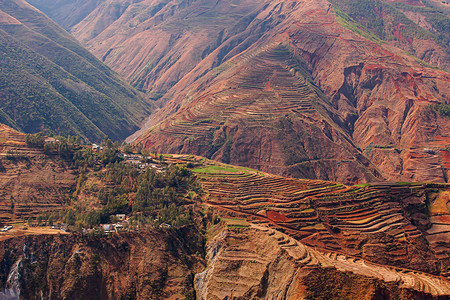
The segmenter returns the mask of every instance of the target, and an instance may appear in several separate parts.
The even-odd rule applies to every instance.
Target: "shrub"
[[[441,116],[450,117],[450,104],[440,103],[435,105],[435,109]]]

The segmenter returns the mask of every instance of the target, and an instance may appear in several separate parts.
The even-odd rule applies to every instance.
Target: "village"
[[[66,138],[60,137],[46,137],[42,135],[25,135],[9,130],[5,130],[6,140],[11,140],[2,151],[6,158],[15,161],[34,159],[50,159],[61,152],[59,145],[72,145],[71,151],[89,153],[94,159],[94,164],[97,165],[97,170],[102,170],[105,165],[101,160],[105,152],[113,148],[110,159],[116,157],[113,161],[135,166],[139,175],[150,169],[159,174],[164,173],[167,168],[172,165],[186,165],[193,157],[186,160],[186,157],[175,155],[166,155],[151,153],[147,150],[142,151],[130,150],[125,144],[112,146],[107,144],[93,144],[83,145],[76,141],[72,141],[70,137]],[[48,219],[49,215],[43,218],[37,212],[25,217],[17,216],[2,224],[0,228],[0,240],[26,235],[45,234],[68,234],[74,231],[84,234],[116,234],[133,230],[142,230],[142,227],[132,220],[132,213],[115,213],[104,216],[103,221],[93,226],[76,226],[65,223],[63,216],[53,217],[53,222]],[[173,225],[162,221],[158,222],[158,218],[154,215],[151,219],[152,227],[163,229],[170,229]],[[27,204],[20,204],[16,202],[13,207],[20,210]],[[58,179],[58,174],[51,175],[52,182]],[[39,205],[27,210],[40,211]],[[12,209],[13,203],[7,206],[7,211]],[[62,207],[53,211],[59,212]],[[48,158],[41,157],[42,153]]]

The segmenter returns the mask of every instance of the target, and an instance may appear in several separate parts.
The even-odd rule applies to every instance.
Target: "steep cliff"
[[[207,248],[208,267],[205,271],[195,276],[195,286],[197,293],[197,299],[224,299],[228,297],[234,299],[414,299],[444,299],[450,291],[450,286],[447,281],[421,273],[404,270],[383,267],[350,257],[334,253],[322,253],[304,245],[277,231],[254,225],[249,228],[223,228],[214,239],[208,241]]]
[[[177,231],[154,231],[116,235],[105,237],[80,236],[76,235],[52,236],[43,235],[10,239],[0,243],[0,284],[6,289],[0,293],[0,298],[8,296],[16,297],[20,294],[21,299],[182,299],[194,299],[193,274],[203,270],[202,247],[202,236],[192,228],[185,228]]]

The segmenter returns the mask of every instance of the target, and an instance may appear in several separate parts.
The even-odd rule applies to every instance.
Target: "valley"
[[[352,299],[447,299],[450,295],[450,13],[447,1],[421,0],[221,0],[217,1],[197,0],[7,0],[0,2],[0,299]]]

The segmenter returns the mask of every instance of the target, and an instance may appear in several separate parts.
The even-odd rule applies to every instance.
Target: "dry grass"
[[[438,195],[435,201],[432,202],[430,206],[430,211],[432,215],[445,214],[449,214],[450,212],[450,192],[446,191],[441,191]]]
[[[0,232],[0,242],[11,238],[29,235],[54,235],[63,234],[65,235],[70,234],[61,230],[53,229],[49,227],[34,227],[18,226],[20,227],[15,227],[12,229],[6,232]]]

